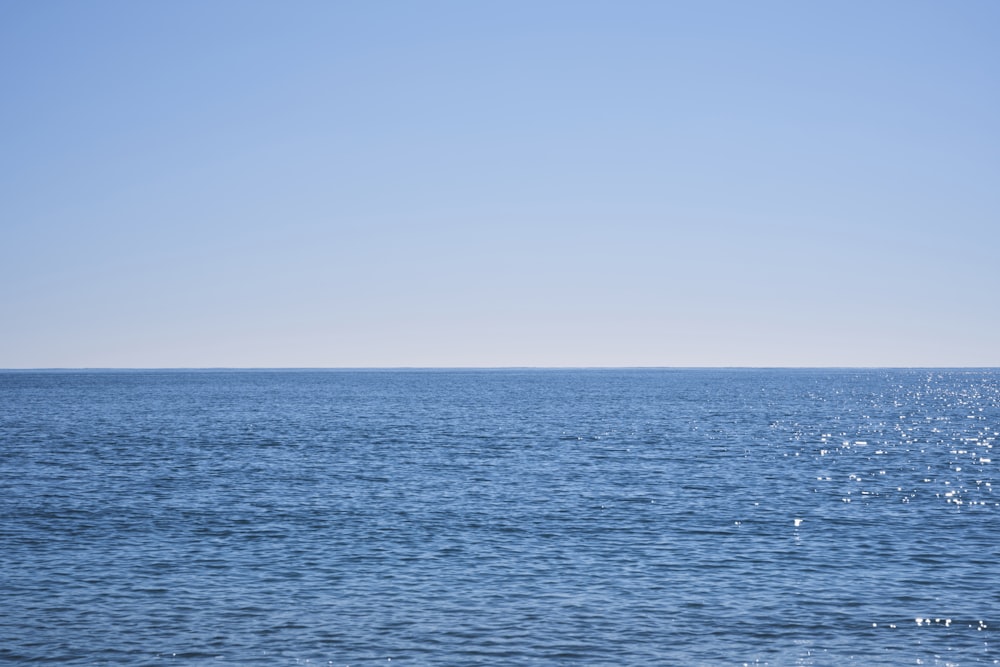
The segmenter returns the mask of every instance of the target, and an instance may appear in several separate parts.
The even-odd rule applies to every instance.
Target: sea
[[[1000,369],[562,369],[402,370],[247,370],[7,371],[0,373],[0,664],[104,665],[998,665],[1000,656]]]

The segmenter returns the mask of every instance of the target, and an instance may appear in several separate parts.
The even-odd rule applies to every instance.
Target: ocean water
[[[1000,370],[636,370],[0,372],[0,662],[70,665],[484,665],[1000,665],[1000,492]]]

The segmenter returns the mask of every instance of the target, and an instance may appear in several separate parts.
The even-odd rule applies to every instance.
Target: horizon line
[[[922,365],[903,366],[897,365],[882,366],[872,365],[661,365],[579,365],[551,366],[529,365],[476,366],[406,366],[149,366],[60,366],[44,367],[0,368],[0,372],[19,372],[100,371],[104,372],[125,371],[462,371],[551,370],[1000,370],[1000,366],[978,366],[970,365],[948,366]]]

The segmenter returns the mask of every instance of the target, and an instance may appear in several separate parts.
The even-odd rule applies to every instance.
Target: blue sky
[[[0,3],[0,367],[717,366],[1000,366],[1000,39],[1000,2],[250,2],[58,2]]]

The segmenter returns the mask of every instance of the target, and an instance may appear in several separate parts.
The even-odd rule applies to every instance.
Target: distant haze
[[[74,2],[50,1],[0,4],[0,368],[77,367],[669,366],[1000,366],[1000,2],[307,2]]]

